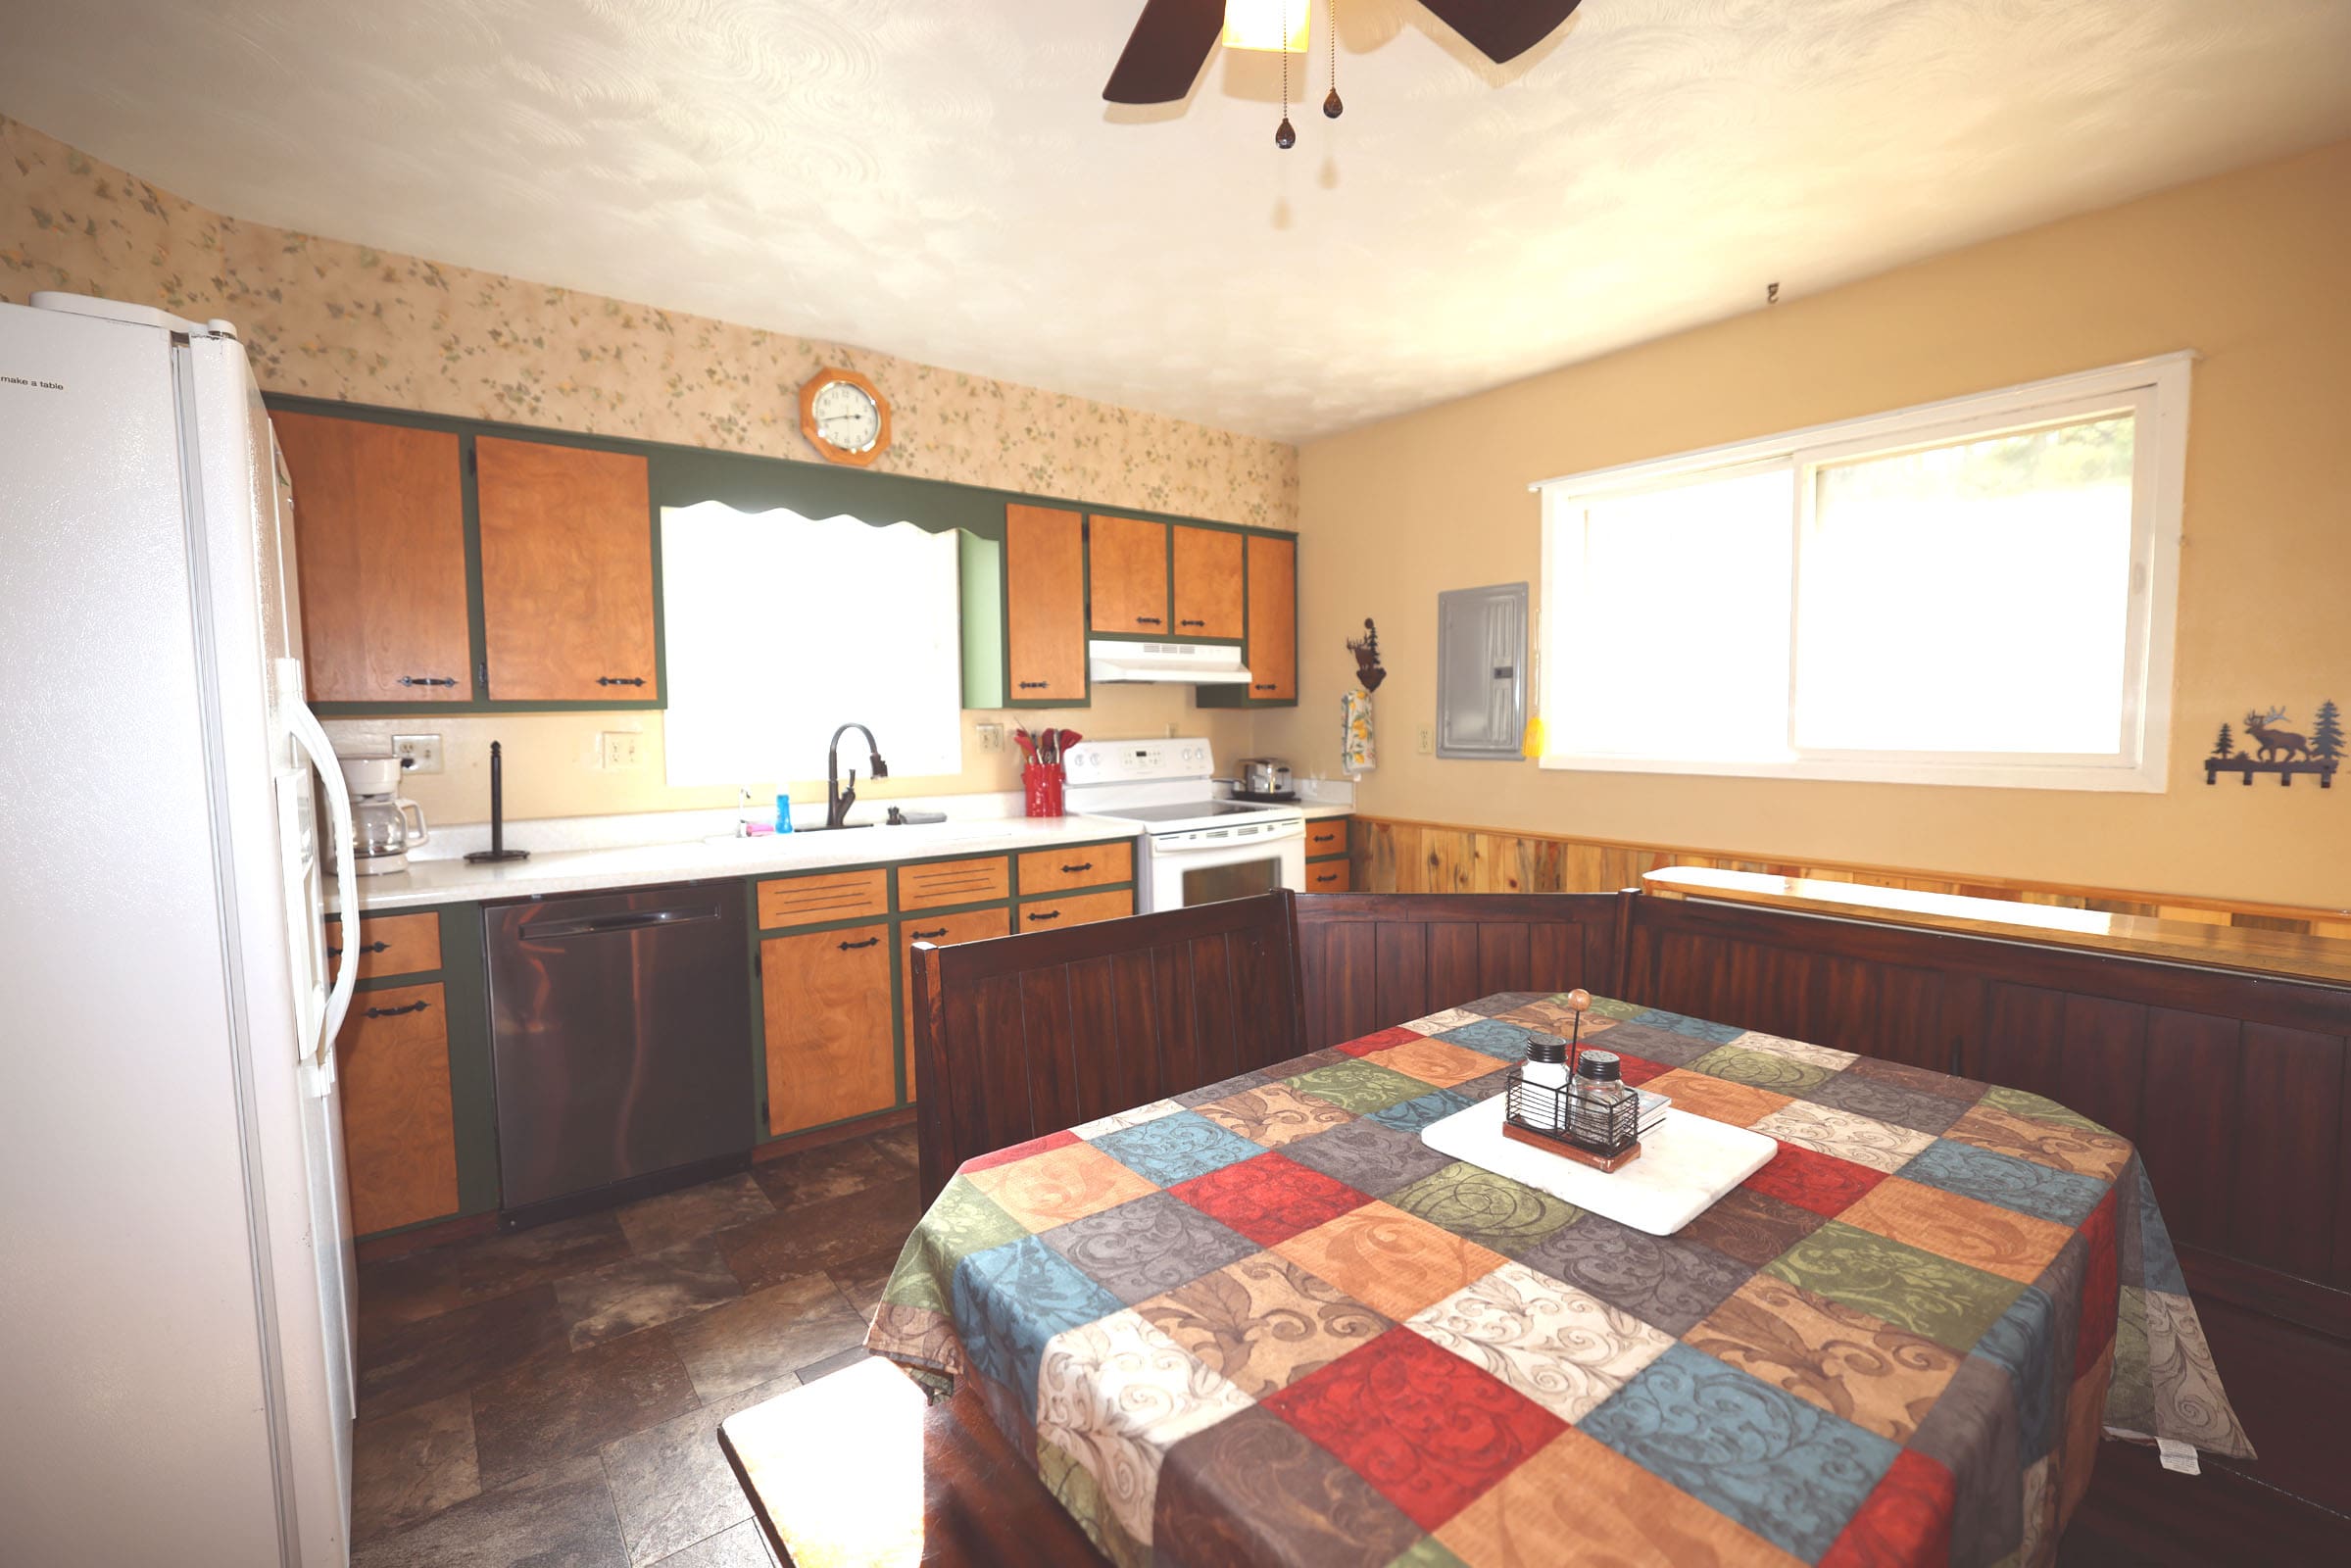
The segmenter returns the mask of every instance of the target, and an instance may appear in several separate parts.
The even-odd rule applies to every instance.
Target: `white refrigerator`
[[[329,984],[320,924],[319,794],[332,831],[347,832],[350,806],[324,736],[303,702],[290,493],[256,384],[232,326],[75,296],[36,294],[29,308],[0,304],[0,1559],[30,1564],[333,1564],[347,1561],[354,1378],[352,1262],[332,1041],[353,988],[350,958]]]

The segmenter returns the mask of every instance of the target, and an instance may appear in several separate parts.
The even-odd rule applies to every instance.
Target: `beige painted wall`
[[[1296,449],[1270,441],[826,343],[649,308],[238,220],[209,212],[0,115],[0,298],[19,304],[37,288],[92,293],[237,322],[266,390],[814,461],[798,428],[797,388],[820,367],[843,366],[870,374],[893,403],[893,446],[877,469],[1265,526],[1296,525]],[[661,780],[659,711],[478,717],[439,714],[329,724],[338,744],[402,731],[443,736],[445,772],[412,779],[410,792],[429,815],[453,823],[486,818],[488,744],[504,741],[510,816],[595,814],[734,805],[733,789],[670,790]],[[1249,715],[1194,710],[1187,688],[1137,688],[1101,691],[1091,710],[1048,717],[1099,739],[1203,733],[1228,757],[1248,751]],[[883,781],[871,798],[1013,788],[1017,753],[982,754],[973,726],[1004,715],[968,712],[960,776]],[[650,736],[647,764],[623,771],[601,767],[601,731],[638,729]],[[823,759],[813,758],[804,780],[747,782],[821,799]]]
[[[465,716],[432,715],[328,721],[325,727],[339,748],[409,733],[435,733],[443,737],[444,770],[440,775],[409,775],[403,789],[435,823],[479,821],[487,818],[489,744],[504,743],[506,808],[511,819],[731,807],[738,801],[735,787],[670,789],[663,781],[660,748],[662,714],[659,710]],[[859,800],[1016,789],[1019,755],[1009,737],[1014,726],[1072,728],[1091,740],[1205,734],[1223,762],[1249,754],[1252,714],[1194,709],[1188,686],[1097,687],[1091,709],[964,713],[962,771],[958,776],[892,778],[867,786],[861,739],[853,734],[844,744],[843,767],[857,767]],[[800,779],[744,781],[761,801],[787,789],[798,803],[824,799],[824,756],[817,753]],[[628,769],[603,768],[601,735],[607,731],[638,731],[649,737],[644,765]],[[1004,725],[1004,752],[983,753],[975,727],[990,721]],[[891,736],[878,735],[885,760],[891,756]]]
[[[1389,678],[1378,696],[1382,764],[1358,793],[1366,813],[1480,826],[2333,907],[2351,906],[2351,778],[2334,788],[2205,786],[2197,766],[2221,721],[2277,702],[2305,729],[2322,697],[2351,704],[2351,143],[2343,143],[1945,255],[1810,298],[1793,277],[1780,306],[1312,444],[1301,450],[1301,709],[1258,719],[1257,744],[1310,770],[1336,768],[1339,696],[1353,674],[1343,641],[1377,616]],[[1414,754],[1415,727],[1433,718],[1436,592],[1538,577],[1539,509],[1531,481],[2180,350],[2195,349],[2170,790],[2156,796],[1538,771],[1534,764],[1443,760]],[[1562,300],[1560,309],[1606,309],[1605,300]]]

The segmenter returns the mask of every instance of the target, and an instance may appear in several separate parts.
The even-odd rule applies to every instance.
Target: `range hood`
[[[1095,683],[1178,683],[1196,685],[1247,685],[1251,678],[1236,646],[1182,642],[1138,642],[1093,638],[1088,645],[1091,680]]]

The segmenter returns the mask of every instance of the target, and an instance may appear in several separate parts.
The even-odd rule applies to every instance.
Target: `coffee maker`
[[[406,760],[388,752],[337,756],[352,799],[352,845],[335,847],[338,853],[347,849],[352,856],[354,873],[364,876],[406,870],[408,851],[427,841],[428,827],[418,805],[396,795],[397,787]]]

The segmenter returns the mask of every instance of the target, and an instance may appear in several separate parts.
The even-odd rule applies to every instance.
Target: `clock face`
[[[846,452],[863,452],[872,448],[880,436],[881,415],[873,397],[854,382],[832,381],[820,389],[814,397],[810,410],[817,435],[830,444]]]

